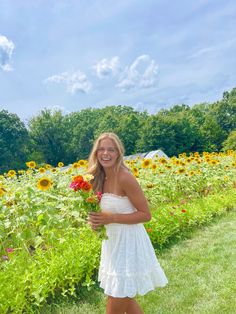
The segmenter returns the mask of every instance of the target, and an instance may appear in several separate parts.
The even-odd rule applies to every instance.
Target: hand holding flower
[[[100,226],[108,224],[113,222],[113,214],[108,212],[91,212],[89,215],[89,221],[91,224],[93,229],[95,230],[99,228]]]
[[[74,177],[70,185],[70,189],[71,188],[82,196],[83,200],[84,209],[86,210],[87,216],[89,213],[89,217],[88,222],[91,226],[93,230],[97,230],[98,234],[101,239],[107,239],[105,227],[103,225],[111,222],[109,218],[111,215],[103,213],[100,212],[101,208],[100,207],[100,201],[103,193],[99,192],[95,193],[92,188],[92,186],[90,182],[86,180],[85,181],[86,174],[84,177],[80,175]],[[91,176],[91,174],[89,178],[87,174],[87,179],[90,180],[94,177]]]

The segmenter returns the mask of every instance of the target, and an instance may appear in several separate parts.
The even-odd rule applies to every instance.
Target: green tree
[[[236,130],[235,130],[231,132],[228,137],[223,143],[223,151],[232,150],[236,150]]]
[[[220,126],[217,121],[216,117],[212,116],[210,113],[205,117],[205,119],[204,123],[200,126],[199,127],[199,131],[203,139],[204,145],[204,150],[209,152],[218,151],[221,149],[222,142],[224,141],[227,135],[227,134]]]
[[[205,124],[206,118],[209,114],[209,104],[205,103],[201,103],[203,104],[194,105],[189,112],[188,115],[192,125],[195,130],[195,143],[192,147],[192,151],[197,151],[202,152],[208,150],[208,147],[210,147],[209,140],[208,140],[206,135],[207,129],[207,124],[206,127],[206,131],[202,130],[203,125]]]
[[[65,122],[67,127],[70,131],[70,139],[68,142],[67,151],[68,159],[71,163],[79,159],[87,159],[91,150],[97,129],[99,128],[100,122],[103,115],[103,109],[97,109],[87,108],[89,109],[84,109],[78,112],[71,113],[65,118]]]
[[[167,155],[172,155],[175,151],[176,142],[175,141],[175,134],[171,124],[171,120],[162,112],[156,115],[151,115],[146,118],[142,128],[140,138],[137,143],[137,150],[141,152],[146,152],[159,149],[163,150]]]
[[[0,113],[0,172],[2,173],[10,169],[15,169],[24,168],[24,164],[26,160],[26,149],[29,139],[28,132],[24,124],[16,114],[12,114],[5,110],[1,110]]]
[[[32,142],[32,149],[31,153],[35,156],[39,156],[39,160],[34,161],[40,162],[44,161],[45,162],[56,166],[59,161],[68,162],[66,153],[68,140],[70,140],[69,131],[68,127],[66,126],[64,117],[61,111],[53,111],[45,109],[37,116],[32,118],[29,122],[29,132]]]
[[[137,148],[141,151],[147,151],[160,149],[164,151],[168,156],[177,155],[180,153],[192,151],[197,146],[198,136],[197,130],[197,126],[192,119],[189,107],[183,105],[181,106],[177,105],[169,110],[163,110],[159,111],[156,115],[151,115],[146,119],[142,129],[140,139],[138,142]]]
[[[211,114],[214,115],[219,125],[225,132],[225,134],[226,138],[228,134],[235,129],[236,129],[236,88],[235,88],[230,92],[224,92],[223,97],[223,99],[211,105],[210,108]]]

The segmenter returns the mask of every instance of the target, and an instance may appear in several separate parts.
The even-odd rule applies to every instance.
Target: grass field
[[[236,312],[236,283],[235,279],[236,267],[236,209],[220,218],[216,218],[213,223],[189,233],[184,240],[180,240],[172,244],[161,252],[157,252],[158,258],[169,280],[169,284],[164,288],[155,290],[143,297],[137,298],[143,309],[145,314],[204,314],[224,314],[222,313],[232,314]],[[49,305],[44,306],[41,310],[41,314],[100,314],[105,313],[105,297],[100,289],[95,287],[89,292],[84,292],[80,300],[72,299],[68,300],[58,300]]]

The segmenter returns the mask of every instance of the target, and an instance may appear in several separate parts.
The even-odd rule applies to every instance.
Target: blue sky
[[[0,108],[16,114],[25,121],[36,115],[44,108],[60,109],[67,113],[89,107],[99,108],[109,105],[128,105],[137,110],[147,109],[150,113],[181,103],[191,105],[203,102],[211,102],[221,99],[223,92],[236,86],[236,0],[178,0],[122,0],[116,1],[106,0],[33,0],[0,0]]]

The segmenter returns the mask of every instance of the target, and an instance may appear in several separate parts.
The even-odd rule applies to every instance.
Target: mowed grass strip
[[[236,211],[234,210],[219,218],[215,218],[214,222],[209,225],[191,232],[185,240],[177,242],[167,249],[158,254],[158,258],[169,280],[169,284],[165,288],[157,289],[143,297],[138,297],[138,300],[146,314],[189,314],[194,313],[199,314],[203,313],[212,314],[217,314],[221,313],[232,314],[236,312],[236,283],[235,279],[236,267]],[[86,294],[84,301],[60,301],[56,304],[52,304],[44,307],[41,313],[70,314],[105,314],[105,297],[99,288],[96,288]]]

